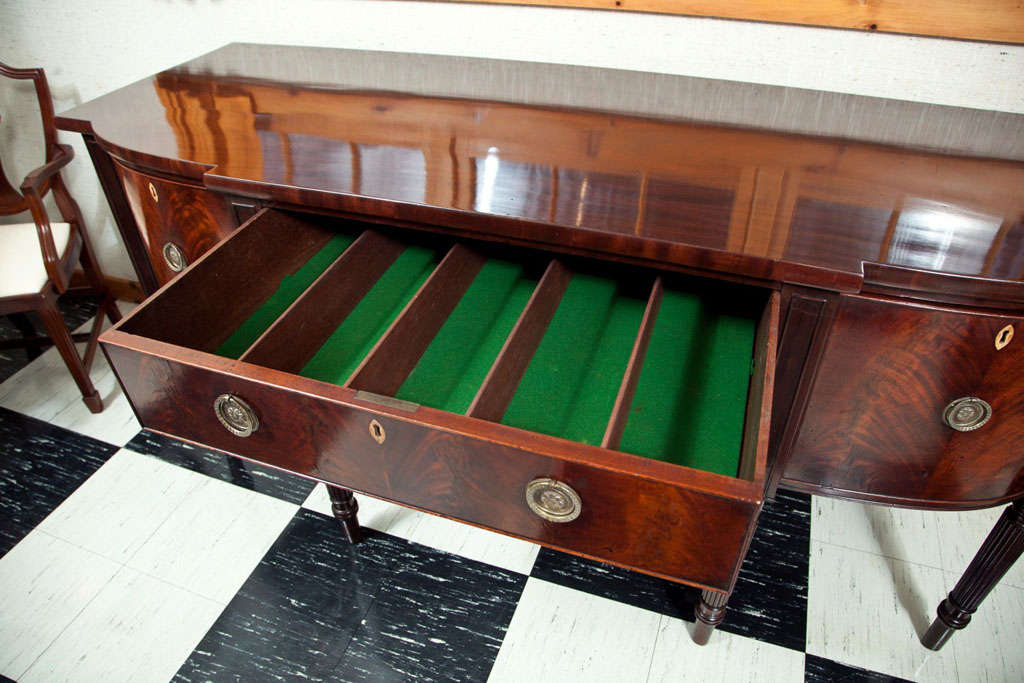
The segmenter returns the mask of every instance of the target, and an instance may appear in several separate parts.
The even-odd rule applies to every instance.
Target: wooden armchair
[[[49,336],[40,338],[31,334],[24,339],[5,343],[36,347],[51,343],[55,344],[74,378],[90,411],[97,413],[102,411],[102,400],[89,378],[89,369],[94,358],[104,313],[113,323],[120,319],[120,314],[105,281],[85,230],[80,210],[61,179],[60,170],[73,159],[73,148],[58,143],[51,97],[43,69],[15,69],[0,63],[0,77],[33,81],[41,110],[45,145],[45,164],[27,175],[20,186],[20,193],[11,185],[0,165],[0,216],[30,212],[32,222],[0,225],[0,315],[36,311]],[[67,292],[99,296],[100,307],[89,335],[71,335],[56,305],[58,296]],[[51,223],[42,200],[51,191],[63,221]],[[71,274],[79,262],[82,266],[88,287],[70,289]],[[79,355],[74,342],[87,340],[84,357]],[[23,323],[19,325],[23,334],[32,328]]]

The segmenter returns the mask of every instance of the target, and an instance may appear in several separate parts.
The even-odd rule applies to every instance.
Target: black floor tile
[[[726,618],[726,630],[801,651],[805,648],[810,536],[811,503],[809,494],[779,492],[775,502],[766,503],[759,518],[758,526],[731,597]]]
[[[909,683],[904,679],[862,669],[851,667],[823,658],[807,654],[805,658],[805,683]]]
[[[693,606],[699,591],[684,585],[595,561],[582,558],[546,548],[541,548],[531,572],[532,577],[666,615],[693,621]]]
[[[725,621],[719,628],[725,631],[802,651],[805,643],[810,521],[810,497],[805,495],[781,492],[776,502],[765,504],[757,530],[730,601]],[[693,606],[700,591],[676,583],[547,549],[541,549],[531,573],[533,577],[677,618],[693,621]]]
[[[0,557],[4,554],[26,535],[108,459],[117,449],[112,445],[0,407]]]
[[[526,582],[525,576],[461,557],[410,543],[396,560],[394,572],[378,595],[355,635],[336,674],[338,681],[485,681],[491,669]]]
[[[125,447],[136,452],[155,456],[163,460],[190,470],[299,505],[306,499],[315,486],[315,482],[299,476],[250,462],[216,451],[189,444],[166,436],[144,430],[139,432]]]
[[[401,553],[401,540],[368,531],[366,539],[356,547],[348,544],[343,538],[335,520],[304,510],[299,511],[176,675],[178,681],[237,680],[328,680],[386,577],[394,558]]]
[[[64,297],[58,301],[58,306],[69,329],[74,330],[94,316],[98,306],[94,300],[77,297]],[[30,362],[33,357],[25,348],[0,349],[0,382],[4,381]],[[0,315],[0,340],[22,339],[25,335],[18,328],[12,316]],[[45,334],[44,329],[34,314],[28,313],[24,316],[37,334]]]
[[[176,675],[179,681],[296,679],[313,680],[485,680],[526,581],[522,576],[366,529],[364,540],[354,546],[345,542],[335,520],[301,509]]]

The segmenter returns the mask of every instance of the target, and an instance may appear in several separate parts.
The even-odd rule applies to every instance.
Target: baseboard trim
[[[145,296],[138,281],[109,276],[105,276],[104,280],[108,288],[115,298],[122,301],[137,303],[142,301]],[[70,283],[72,287],[89,286],[81,269],[74,271]]]

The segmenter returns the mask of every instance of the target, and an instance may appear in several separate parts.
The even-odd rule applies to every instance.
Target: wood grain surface
[[[811,3],[792,0],[777,2],[766,0],[719,0],[712,2],[704,0],[538,0],[481,0],[493,3],[550,6],[580,7],[627,11],[638,11],[771,22],[956,38],[972,40],[1017,43],[1024,43],[1024,7],[1014,0],[986,0],[968,3],[948,0],[927,3],[920,0],[873,0],[869,2],[851,2],[847,0],[827,0]]]
[[[926,507],[983,507],[1020,494],[1024,480],[1024,451],[1014,446],[1024,437],[1024,394],[1019,390],[1024,346],[1015,339],[1002,350],[995,349],[995,336],[1009,323],[1021,329],[1023,318],[903,303],[862,296],[844,296],[829,337],[798,440],[784,474],[786,479],[839,495],[859,493],[868,499]],[[979,397],[992,405],[993,419],[976,431],[958,432],[943,424],[943,408],[955,399],[969,396]]]

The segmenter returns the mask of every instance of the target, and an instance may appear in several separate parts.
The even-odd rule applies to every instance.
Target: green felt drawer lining
[[[218,355],[234,359],[239,358],[271,325],[345,250],[354,241],[354,237],[344,234],[338,234],[333,237],[297,271],[283,278],[277,290],[213,352]]]
[[[621,451],[731,476],[737,474],[754,341],[756,312],[740,310],[709,295],[665,287],[619,447]],[[617,281],[588,274],[574,273],[557,309],[502,418],[501,423],[598,446],[605,432],[645,308],[646,300],[624,292]],[[398,391],[397,398],[456,413],[465,413],[538,282],[520,264],[489,258]],[[442,253],[431,248],[408,246],[298,374],[342,386],[439,263]],[[283,279],[278,290],[214,352],[237,359],[354,240],[348,235],[336,235],[300,269]]]
[[[299,373],[303,376],[340,385],[344,384],[409,301],[423,284],[440,261],[440,253],[432,249],[410,245],[404,250],[359,303],[339,325]]]
[[[484,265],[397,393],[398,398],[459,414],[467,410],[537,284],[536,279],[525,277],[522,265],[498,260],[489,260]]]
[[[645,300],[622,295],[616,282],[595,276],[574,273],[544,335],[502,419],[501,423],[594,445],[600,446],[645,308]]]
[[[707,471],[737,476],[756,327],[755,318],[715,305],[714,301],[695,294],[665,289],[619,448],[623,451]]]

